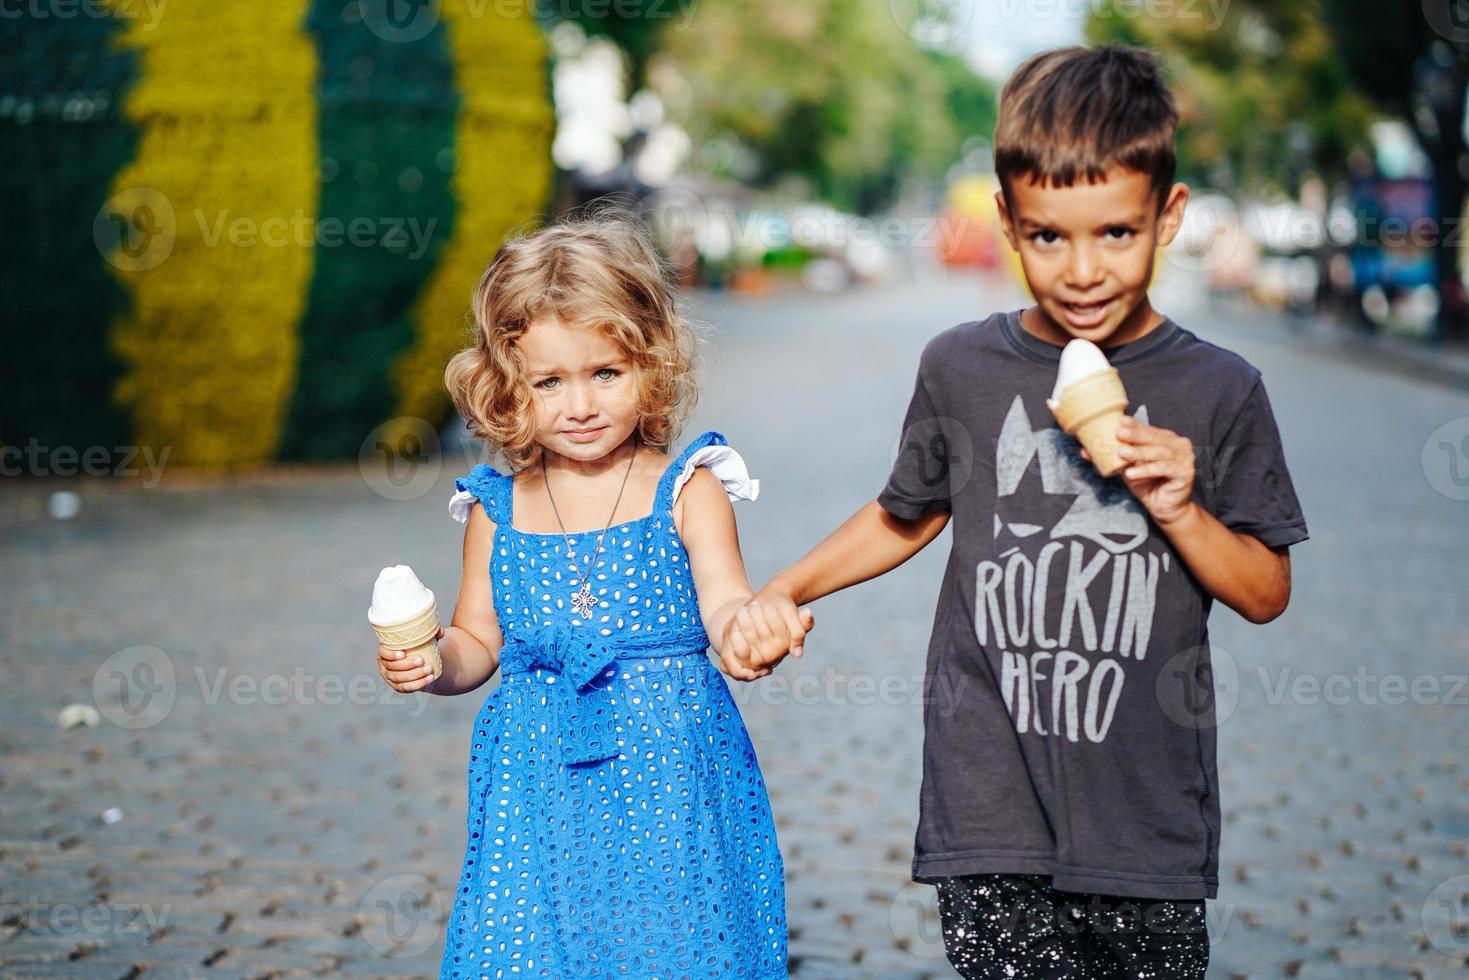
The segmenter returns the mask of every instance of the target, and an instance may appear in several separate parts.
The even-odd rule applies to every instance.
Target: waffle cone
[[[1059,401],[1050,403],[1053,414],[1063,430],[1075,436],[1087,450],[1100,474],[1108,478],[1126,466],[1119,453],[1121,444],[1116,436],[1117,427],[1124,413],[1128,398],[1116,368],[1107,368],[1084,377],[1065,388]]]
[[[430,603],[425,609],[409,618],[390,623],[371,622],[382,646],[422,657],[426,665],[433,669],[433,675],[436,680],[442,673],[442,663],[437,646],[436,637],[439,625],[436,603]]]

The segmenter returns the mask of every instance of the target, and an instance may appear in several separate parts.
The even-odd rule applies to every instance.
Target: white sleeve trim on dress
[[[478,498],[474,492],[467,490],[462,490],[453,495],[449,503],[449,514],[455,520],[461,523],[466,523]]]
[[[699,448],[686,460],[682,471],[675,480],[672,497],[676,500],[682,487],[693,475],[696,468],[701,465],[708,466],[721,481],[730,501],[758,499],[759,480],[750,478],[746,465],[739,453],[728,445],[712,445]]]

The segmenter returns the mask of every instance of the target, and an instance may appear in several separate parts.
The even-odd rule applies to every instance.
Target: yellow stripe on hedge
[[[319,191],[314,46],[302,28],[309,0],[273,0],[269,3],[171,3],[157,22],[131,17],[122,44],[140,50],[141,77],[126,99],[124,112],[142,133],[137,158],[114,177],[113,190],[121,222],[138,213],[153,226],[153,255],[109,254],[133,307],[112,325],[112,344],[126,366],[114,396],[130,411],[139,444],[172,447],[171,460],[188,465],[230,466],[270,460],[275,451],[297,374],[299,331],[310,282]]]
[[[450,413],[442,376],[448,356],[463,345],[471,291],[508,231],[542,216],[549,203],[552,172],[551,147],[554,131],[544,36],[533,18],[521,14],[501,16],[495,4],[477,4],[464,0],[444,0],[442,8],[460,101],[455,126],[455,165],[450,184],[456,204],[453,235],[412,314],[416,338],[394,363],[391,376],[398,397],[399,415],[426,419],[438,425]]]

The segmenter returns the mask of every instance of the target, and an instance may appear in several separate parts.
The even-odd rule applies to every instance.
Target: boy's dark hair
[[[1032,57],[1017,69],[1002,90],[995,136],[995,170],[1008,205],[1011,200],[1011,180],[1028,175],[1037,184],[1071,186],[1079,180],[1100,181],[1111,167],[1118,166],[1150,176],[1160,211],[1176,172],[1175,138],[1179,114],[1175,98],[1163,80],[1154,54],[1147,49],[1117,44],[1091,48],[1079,46],[1051,50]]]

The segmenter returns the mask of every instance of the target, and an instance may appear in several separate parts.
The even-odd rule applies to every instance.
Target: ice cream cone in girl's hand
[[[409,565],[396,565],[382,570],[374,586],[372,603],[368,616],[382,646],[388,649],[404,651],[409,657],[418,656],[433,670],[433,678],[438,679],[443,670],[436,639],[439,625],[434,594],[421,583]]]
[[[1071,339],[1062,352],[1055,387],[1047,403],[1058,423],[1064,431],[1077,437],[1090,456],[1100,475],[1110,477],[1126,465],[1119,455],[1120,444],[1116,432],[1128,401],[1118,371],[1110,365],[1101,349],[1086,339]]]

